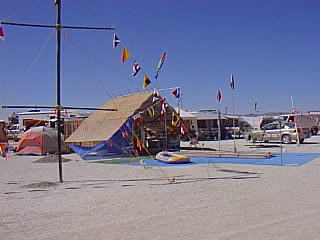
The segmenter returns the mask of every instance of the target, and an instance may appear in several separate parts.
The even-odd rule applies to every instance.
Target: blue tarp
[[[191,163],[175,164],[171,164],[165,163],[155,160],[151,157],[142,158],[147,166],[161,166],[165,167],[174,166],[185,166],[197,164],[248,164],[259,165],[282,166],[297,166],[295,167],[301,166],[315,159],[316,158],[320,157],[320,153],[285,153],[281,154],[277,154],[273,157],[264,159],[244,158],[222,157],[207,157],[195,156],[191,157]],[[127,162],[122,162],[122,164],[126,164],[139,166],[141,162],[137,161],[129,161]],[[108,163],[108,161],[105,161],[101,163]]]
[[[131,146],[132,131],[133,119],[131,116],[112,136],[111,138],[106,140],[99,143],[95,146],[91,147],[86,147],[75,144],[69,144],[69,147],[75,152],[80,155],[81,159],[92,159],[97,158],[105,156],[114,156],[112,155],[119,156],[133,156],[133,150]]]

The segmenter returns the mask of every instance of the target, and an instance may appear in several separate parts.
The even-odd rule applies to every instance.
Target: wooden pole
[[[61,83],[60,85],[61,79],[61,72],[60,68],[61,56],[61,0],[56,0],[56,32],[57,30],[56,39],[56,90],[57,120],[58,144],[58,149],[59,171],[59,179],[62,184],[63,182],[62,163],[61,142],[61,93]]]

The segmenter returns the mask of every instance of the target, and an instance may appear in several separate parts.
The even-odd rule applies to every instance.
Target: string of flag
[[[142,88],[146,89],[152,82],[149,77],[144,71],[140,64],[135,60],[134,60],[132,64],[132,71],[131,76],[136,77],[139,73],[140,71],[143,72],[143,81]],[[156,67],[155,79],[157,79],[159,75],[160,70],[161,70],[167,56],[167,54],[165,50],[163,54],[161,54],[160,59]],[[121,56],[121,62],[124,64],[132,55],[130,51],[129,51],[127,47],[123,47],[122,53]],[[119,37],[116,33],[113,33],[112,44],[113,49],[118,48],[121,43],[121,41]],[[0,40],[4,40],[5,36],[5,34],[4,29],[0,21]],[[175,94],[177,98],[179,98],[179,94],[178,92]]]
[[[148,87],[152,82],[149,77],[144,71],[140,64],[135,60],[133,60],[132,67],[132,76],[134,77],[138,75],[140,71],[143,72],[143,81],[142,88],[148,88]],[[160,71],[163,65],[167,55],[166,50],[162,55],[161,53],[160,59],[156,67],[155,79],[157,79]],[[121,57],[121,62],[124,64],[132,55],[131,53],[127,47],[123,47]],[[112,46],[114,49],[118,47],[121,43],[119,36],[115,33],[114,32],[112,42]]]

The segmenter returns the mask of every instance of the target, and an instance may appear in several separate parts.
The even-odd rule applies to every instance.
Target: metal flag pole
[[[233,149],[235,153],[237,152],[236,143],[235,139],[236,139],[235,121],[235,113],[234,96],[235,84],[233,74],[231,74],[230,86],[232,90],[232,106],[233,122],[233,135],[234,145],[234,149]]]
[[[220,89],[218,89],[216,97],[218,102],[218,146],[219,156],[221,157],[220,147],[221,135],[221,130],[220,121],[221,117],[220,112],[220,108],[221,94]]]

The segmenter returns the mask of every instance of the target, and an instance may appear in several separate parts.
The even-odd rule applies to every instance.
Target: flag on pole
[[[233,74],[231,74],[230,82],[230,86],[234,91],[235,87],[235,83]]]
[[[180,88],[176,88],[173,92],[172,90],[172,95],[177,98],[180,98]]]
[[[220,90],[218,89],[216,96],[217,101],[220,102],[222,97]]]
[[[143,88],[147,88],[151,82],[148,76],[146,75],[144,75]]]
[[[134,61],[132,69],[132,76],[136,76],[140,70],[141,68],[139,64],[135,61]]]
[[[113,37],[112,45],[113,43],[113,48],[115,48],[120,44],[120,40],[116,34],[114,32]]]
[[[253,108],[254,106],[254,112],[257,112],[257,102],[255,102]]]
[[[4,40],[4,31],[2,26],[0,23],[0,39],[3,40]]]
[[[164,52],[161,56],[157,66],[156,69],[156,73],[155,78],[157,79],[160,69],[161,69],[166,58],[166,52]]]
[[[126,47],[125,49],[124,47],[122,55],[122,60],[121,58],[122,62],[123,64],[131,55],[131,54]]]

